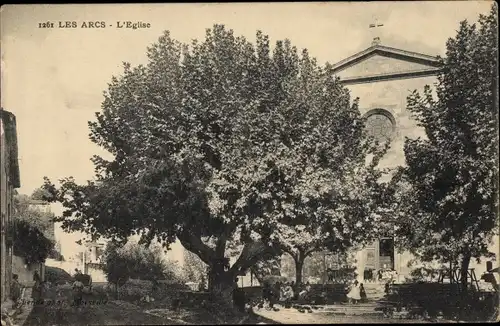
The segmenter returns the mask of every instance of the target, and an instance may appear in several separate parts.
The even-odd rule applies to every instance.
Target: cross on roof
[[[379,28],[384,26],[384,24],[378,22],[378,19],[375,19],[375,22],[370,24],[369,27],[370,28],[375,28],[373,29]],[[375,37],[373,38],[372,45],[373,46],[380,44],[380,37],[377,36],[375,32]]]

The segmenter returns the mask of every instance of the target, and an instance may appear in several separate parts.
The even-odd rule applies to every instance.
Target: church
[[[424,129],[418,126],[407,107],[407,96],[415,90],[422,92],[426,85],[434,88],[440,69],[440,63],[437,56],[410,51],[403,49],[383,45],[379,37],[374,37],[372,43],[367,48],[344,59],[333,65],[334,72],[351,92],[351,99],[359,98],[359,108],[362,114],[366,119],[366,126],[368,133],[382,142],[389,141],[391,146],[379,165],[380,168],[392,168],[405,165],[404,144],[405,137],[414,138],[425,137]],[[406,278],[416,266],[408,266],[415,257],[409,252],[399,252],[394,248],[396,239],[388,237],[379,239],[354,254],[356,271],[359,281],[364,282],[364,270],[370,270],[393,269],[396,273],[396,282],[404,282]],[[486,262],[471,260],[469,268],[474,268],[477,278],[486,270]],[[239,277],[239,286],[251,286],[259,284],[250,273]],[[327,281],[326,269],[337,265],[335,255],[325,254],[324,263],[325,274],[323,282]],[[499,253],[499,241],[495,238],[495,243],[491,244],[489,251]],[[292,276],[285,272],[282,265],[282,276]],[[231,257],[231,264],[235,261],[237,257]],[[498,266],[497,262],[492,265]]]
[[[380,163],[379,168],[391,168],[406,164],[403,149],[405,137],[415,138],[425,135],[423,128],[417,127],[416,122],[406,108],[406,98],[414,89],[421,90],[427,85],[432,86],[437,80],[437,75],[440,70],[439,61],[436,56],[413,52],[382,45],[379,37],[374,37],[371,46],[338,62],[333,66],[334,72],[351,92],[351,99],[359,98],[359,109],[366,119],[366,126],[368,133],[383,142],[389,140],[391,145],[388,152]],[[414,257],[409,253],[398,254],[394,247],[394,238],[384,238],[376,241],[355,254],[358,278],[363,281],[364,270],[379,270],[385,267],[395,270],[403,282],[405,276],[412,270],[407,266],[409,261]],[[327,263],[325,258],[325,268],[334,267]],[[250,283],[250,277],[246,276],[245,283]]]
[[[410,112],[406,107],[407,96],[414,90],[422,91],[427,84],[433,88],[437,80],[437,76],[440,71],[439,59],[435,56],[408,51],[383,45],[379,37],[375,37],[369,47],[335,64],[334,71],[351,93],[351,98],[359,97],[359,109],[366,119],[366,127],[369,134],[384,142],[389,140],[391,146],[388,152],[380,163],[380,168],[393,168],[398,166],[405,165],[404,146],[404,137],[415,138],[425,136],[424,128],[418,127]],[[408,252],[399,253],[394,249],[394,238],[384,238],[376,241],[356,254],[356,261],[359,278],[363,280],[363,271],[368,269],[379,270],[385,267],[397,272],[397,281],[404,281],[405,276],[409,275],[411,268],[407,265],[414,257]],[[475,268],[477,277],[486,269],[485,262],[478,263],[471,261],[470,268]],[[490,251],[498,253],[498,238],[491,246]]]

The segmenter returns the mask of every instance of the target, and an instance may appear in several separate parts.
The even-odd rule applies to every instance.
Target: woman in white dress
[[[347,297],[350,303],[357,303],[360,299],[361,301],[360,289],[359,284],[357,280],[355,280],[351,287],[349,293],[348,291]]]

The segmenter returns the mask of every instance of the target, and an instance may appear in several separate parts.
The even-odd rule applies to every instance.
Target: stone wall
[[[381,81],[362,84],[348,85],[352,98],[360,97],[359,105],[360,110],[364,115],[374,109],[382,109],[387,111],[393,116],[396,125],[394,137],[389,151],[385,157],[381,162],[381,167],[393,167],[405,164],[403,148],[405,137],[417,138],[425,135],[424,130],[417,127],[416,121],[412,118],[407,106],[407,96],[415,89],[421,92],[426,84],[431,86],[436,82],[436,77],[423,77],[386,81]]]
[[[107,282],[107,278],[106,275],[103,270],[100,269],[96,267],[91,266],[87,266],[87,274],[91,275],[93,283],[94,282]]]

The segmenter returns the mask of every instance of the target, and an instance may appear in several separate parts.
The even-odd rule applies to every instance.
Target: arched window
[[[383,109],[374,109],[365,114],[365,126],[367,130],[369,136],[373,137],[381,143],[384,143],[389,140],[390,141],[394,134],[396,125],[395,120],[391,113]]]

